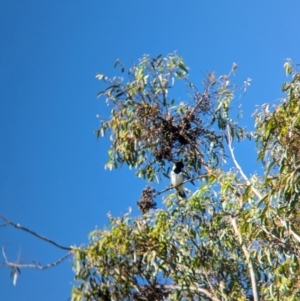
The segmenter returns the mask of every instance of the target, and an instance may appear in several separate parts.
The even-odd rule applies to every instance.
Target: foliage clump
[[[153,200],[155,196],[155,189],[148,186],[147,186],[142,190],[141,200],[137,202],[139,209],[143,214],[147,213],[150,209],[155,209],[157,204],[154,200]]]
[[[97,96],[105,96],[108,105],[112,107],[111,118],[107,121],[101,121],[101,125],[97,133],[98,137],[104,135],[106,131],[110,131],[112,144],[109,153],[108,169],[115,168],[124,163],[136,168],[138,177],[143,177],[150,181],[158,180],[162,176],[167,176],[169,172],[170,162],[182,161],[192,174],[198,175],[202,167],[212,166],[216,168],[223,157],[223,142],[224,136],[222,132],[228,122],[228,105],[233,97],[228,76],[216,78],[214,73],[209,74],[204,82],[203,88],[200,92],[195,85],[188,80],[188,68],[181,57],[176,54],[171,54],[164,58],[160,56],[150,59],[148,55],[143,56],[139,63],[128,69],[127,74],[128,83],[123,77],[109,78],[99,73],[96,77],[105,83],[106,87]],[[187,98],[181,101],[172,96],[175,81],[182,82],[187,90]],[[121,65],[121,71],[125,72],[125,68],[118,60],[117,65]],[[219,124],[214,127],[216,120]]]

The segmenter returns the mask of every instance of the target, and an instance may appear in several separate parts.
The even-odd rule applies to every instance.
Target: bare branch
[[[206,289],[194,286],[190,286],[189,289],[189,290],[199,292],[205,295],[209,298],[214,301],[221,301],[220,299],[216,297]],[[176,289],[183,290],[182,286],[174,285],[164,285],[165,288],[170,289]]]
[[[288,243],[275,236],[275,235],[270,232],[264,227],[260,226],[259,228],[269,237],[273,239],[273,241],[280,245],[288,251],[292,253],[298,257],[300,256],[299,252],[296,252],[294,247],[292,246]],[[297,239],[296,240],[299,242]]]
[[[163,190],[159,191],[153,195],[153,198],[169,190],[171,190],[184,184],[188,182],[193,182],[195,180],[207,177],[209,175],[207,174],[202,174],[204,175],[200,175],[196,177],[192,178],[186,180],[180,184],[176,186],[170,186]]]
[[[5,253],[4,247],[2,247],[2,253],[5,260],[6,263],[8,261]]]
[[[56,266],[62,262],[73,253],[70,251],[58,260],[52,263],[48,264],[44,266],[36,264],[22,264],[14,262],[9,262],[5,253],[4,247],[2,247],[2,253],[5,260],[5,263],[7,267],[22,269],[27,268],[31,268],[35,269],[44,270]]]
[[[254,265],[246,246],[243,242],[242,238],[237,226],[236,219],[237,218],[231,218],[231,223],[233,227],[235,233],[238,238],[242,248],[242,250],[248,262],[248,266],[251,280],[253,295],[253,299],[254,301],[258,301],[260,300],[258,290],[257,282],[255,274],[255,270]]]
[[[238,171],[246,182],[248,186],[250,184],[253,191],[256,195],[257,197],[261,199],[262,197],[262,196],[258,190],[253,187],[250,182],[248,178],[243,171],[241,167],[237,161],[235,157],[233,148],[232,147],[232,135],[231,137],[229,126],[227,126],[228,144],[229,150],[233,161]]]
[[[10,225],[16,228],[24,231],[31,234],[32,235],[53,245],[59,248],[65,250],[70,251],[73,249],[70,247],[66,247],[59,244],[50,239],[39,234],[29,229],[24,227],[19,224],[17,224],[9,220],[2,215],[0,213],[0,218],[6,222],[6,224]]]
[[[209,286],[212,292],[212,296],[215,295],[216,297],[216,294],[213,286],[210,280],[209,281],[209,277],[206,271],[204,269],[203,271],[204,275]]]
[[[300,243],[300,236],[298,235],[289,227],[289,230],[290,232],[293,236],[295,240],[299,243]]]

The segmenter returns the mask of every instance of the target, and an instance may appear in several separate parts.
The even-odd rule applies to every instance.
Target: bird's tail
[[[184,188],[180,189],[177,189],[178,194],[180,197],[185,199],[186,197],[186,195],[183,189]]]

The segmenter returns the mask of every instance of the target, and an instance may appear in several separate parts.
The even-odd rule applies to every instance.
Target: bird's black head
[[[181,172],[181,171],[184,167],[184,166],[183,162],[180,161],[175,163],[175,168],[177,172]]]

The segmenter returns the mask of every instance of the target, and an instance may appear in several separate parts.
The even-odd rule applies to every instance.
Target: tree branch
[[[297,242],[300,243],[300,236],[298,235],[289,227],[289,230],[292,235]]]
[[[242,249],[243,252],[245,256],[248,261],[248,266],[250,275],[254,301],[259,301],[259,296],[256,277],[255,272],[254,265],[246,246],[243,242],[242,238],[237,226],[236,218],[231,217],[231,223],[233,227],[234,231],[240,242]],[[231,156],[234,163],[239,172],[244,180],[246,181],[247,185],[251,185],[251,187],[256,196],[261,199],[262,197],[259,191],[254,188],[251,184],[248,178],[244,173],[241,167],[236,160],[232,146],[232,138],[229,127],[227,124],[228,145]]]
[[[212,294],[212,296],[215,295],[216,297],[216,294],[213,286],[210,280],[209,281],[209,277],[206,271],[205,270],[204,268],[203,273],[210,288],[212,292],[211,296]]]
[[[20,268],[18,269],[25,268],[32,268],[36,269],[43,270],[53,267],[57,266],[59,264],[72,254],[72,251],[70,251],[58,260],[52,263],[48,264],[44,266],[36,264],[23,264],[11,262],[9,262],[5,253],[4,247],[2,247],[2,253],[5,260],[6,267],[7,266],[13,268]]]
[[[194,286],[190,286],[189,289],[190,290],[194,291],[199,292],[205,295],[209,298],[214,301],[221,301],[220,299],[216,297],[206,289]],[[183,290],[182,286],[176,285],[164,285],[165,288],[170,289],[174,289]]]
[[[260,300],[258,290],[256,278],[255,273],[254,265],[246,246],[243,242],[242,238],[237,226],[236,219],[231,217],[231,223],[233,227],[235,233],[239,239],[240,245],[241,243],[242,250],[246,258],[247,261],[248,259],[248,266],[251,280],[253,295],[253,299],[254,301],[258,301]]]
[[[159,195],[169,190],[173,189],[182,185],[188,182],[193,182],[193,181],[198,179],[207,177],[209,175],[207,174],[202,174],[204,175],[200,175],[196,177],[188,179],[184,181],[180,184],[176,186],[170,186],[160,191],[156,192],[153,196],[153,198],[154,198]]]
[[[232,136],[231,136],[229,127],[227,124],[228,145],[229,149],[233,161],[238,171],[241,175],[244,180],[246,181],[247,185],[251,185],[251,187],[253,191],[256,195],[257,197],[261,199],[262,197],[262,196],[259,191],[252,186],[251,183],[248,178],[244,173],[241,167],[237,161],[235,157],[233,148],[232,147]]]
[[[6,224],[10,225],[20,230],[22,230],[34,236],[51,244],[59,248],[65,250],[70,251],[73,249],[70,247],[66,247],[59,244],[50,239],[39,234],[31,230],[20,225],[19,223],[17,224],[9,220],[2,215],[0,213],[0,218],[6,222]]]

